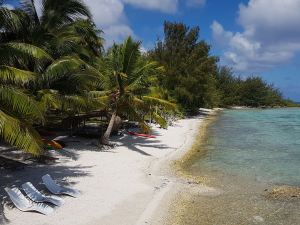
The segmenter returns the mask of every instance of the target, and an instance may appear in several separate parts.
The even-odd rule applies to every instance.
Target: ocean
[[[300,185],[300,108],[288,108],[286,109],[256,110],[230,110],[223,112],[217,120],[209,127],[208,134],[208,145],[203,147],[207,148],[207,154],[196,162],[194,167],[204,167],[207,169],[226,171],[232,174],[251,177],[257,180],[277,184]]]
[[[209,178],[207,185],[215,188],[218,194],[204,194],[198,193],[185,194],[181,196],[180,209],[181,216],[177,223],[187,225],[246,225],[255,224],[278,225],[300,225],[300,198],[299,194],[300,180],[300,108],[287,108],[285,109],[272,109],[226,110],[220,113],[216,120],[208,127],[205,141],[199,147],[200,153],[194,157],[188,171],[191,175]],[[281,190],[277,194],[276,190]]]

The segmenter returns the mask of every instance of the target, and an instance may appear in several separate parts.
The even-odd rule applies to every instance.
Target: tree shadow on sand
[[[146,138],[135,136],[125,134],[121,137],[113,137],[112,140],[114,142],[118,145],[116,146],[122,146],[126,147],[130,150],[141,154],[145,156],[152,156],[150,151],[154,149],[152,148],[164,150],[165,149],[170,149],[170,147],[166,145],[161,143],[161,141],[154,138]]]
[[[50,174],[58,183],[66,187],[71,187],[76,183],[68,181],[68,178],[78,177],[89,176],[89,170],[92,166],[64,166],[60,164],[48,165],[33,165],[28,166],[21,170],[16,171],[12,171],[4,169],[0,169],[0,175],[1,179],[0,186],[0,224],[5,224],[10,222],[5,215],[5,210],[15,208],[4,189],[6,187],[18,187],[21,191],[21,185],[27,182],[31,182],[37,189],[46,194],[50,194],[42,183],[42,176],[46,174]]]
[[[123,146],[128,148],[128,149],[136,152],[146,156],[151,156],[151,149],[155,148],[158,149],[170,149],[170,147],[166,145],[161,144],[160,140],[153,138],[146,138],[124,134],[122,135],[116,135],[111,137],[112,146],[106,146],[98,147],[98,139],[92,139],[77,137],[69,137],[62,140],[66,142],[67,146],[65,149],[59,152],[60,155],[65,156],[74,160],[78,160],[81,151],[105,152],[110,153],[117,153],[115,147],[119,146]],[[158,137],[160,132],[153,131],[152,134]]]
[[[101,153],[106,152],[113,153],[117,153],[116,148],[106,148],[100,149],[97,145],[97,139],[92,139],[76,137],[67,137],[62,140],[66,143],[66,147],[63,150],[48,152],[55,157],[60,158],[60,163],[56,163],[49,165],[33,163],[21,170],[13,171],[0,168],[0,224],[5,224],[10,222],[5,215],[5,210],[16,207],[11,202],[4,189],[6,187],[17,187],[21,190],[21,186],[23,183],[30,182],[39,190],[44,193],[49,194],[46,188],[42,183],[41,177],[46,174],[50,174],[60,184],[67,187],[76,184],[73,182],[69,182],[67,178],[89,176],[89,169],[93,166],[64,166],[64,160],[69,161],[70,159],[74,161],[79,160],[81,151],[91,151]],[[112,136],[112,142],[118,146],[123,146],[130,150],[146,156],[152,156],[151,152],[154,148],[163,150],[166,149],[171,149],[171,147],[161,143],[160,139],[152,138],[146,138],[124,134],[121,136]],[[158,133],[153,133],[154,135],[158,135]]]

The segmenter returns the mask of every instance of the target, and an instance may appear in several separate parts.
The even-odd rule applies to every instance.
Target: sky
[[[220,65],[226,65],[232,68],[236,75],[244,77],[252,75],[259,75],[282,91],[284,96],[300,102],[300,28],[299,24],[300,18],[300,0],[83,0],[90,8],[97,26],[104,31],[107,47],[113,43],[122,41],[126,36],[131,35],[135,38],[142,41],[144,50],[151,49],[158,38],[163,39],[163,21],[182,22],[191,27],[200,26],[200,38],[208,42],[212,47],[211,54],[218,56],[220,60]],[[18,0],[5,0],[6,7],[18,7]],[[39,9],[41,0],[35,0]]]

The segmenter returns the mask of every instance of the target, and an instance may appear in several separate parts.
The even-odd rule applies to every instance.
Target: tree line
[[[11,10],[0,6],[0,136],[5,142],[36,155],[40,154],[43,150],[42,138],[35,128],[39,126],[45,126],[53,120],[61,120],[75,115],[87,113],[97,110],[105,111],[109,119],[106,131],[99,139],[99,144],[109,144],[109,137],[117,117],[137,121],[144,132],[149,132],[148,118],[155,121],[163,127],[167,127],[169,117],[182,113],[186,114],[197,113],[199,107],[225,107],[233,105],[262,106],[281,106],[287,104],[278,90],[258,77],[251,77],[243,80],[233,75],[229,68],[218,68],[218,58],[210,54],[210,47],[206,42],[199,39],[199,27],[190,28],[181,23],[166,22],[164,31],[165,35],[163,40],[157,42],[154,48],[145,53],[141,52],[141,42],[129,37],[119,44],[115,43],[109,49],[104,49],[103,31],[96,27],[89,9],[82,0],[43,0],[40,16],[32,0],[23,0],[21,6]]]
[[[204,41],[199,39],[199,27],[190,28],[182,23],[177,23],[165,22],[164,27],[164,37],[163,41],[158,41],[154,49],[149,51],[149,57],[163,65],[166,71],[163,76],[159,79],[161,87],[165,89],[166,97],[170,99],[174,99],[183,111],[187,113],[197,113],[200,106],[209,108],[218,107],[244,106],[251,107],[260,107],[291,106],[296,105],[293,101],[284,99],[282,94],[279,89],[268,83],[258,76],[249,76],[244,79],[235,75],[231,69],[225,66],[218,66],[218,57],[211,55],[210,52],[211,47]]]

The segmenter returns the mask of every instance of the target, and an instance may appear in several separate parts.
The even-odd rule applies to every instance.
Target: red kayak
[[[63,149],[62,145],[57,142],[53,140],[42,139],[42,140],[46,146],[52,147],[53,148],[57,150],[59,150]]]
[[[157,137],[152,135],[139,133],[129,131],[127,132],[131,135],[142,137],[149,138],[155,138]]]

